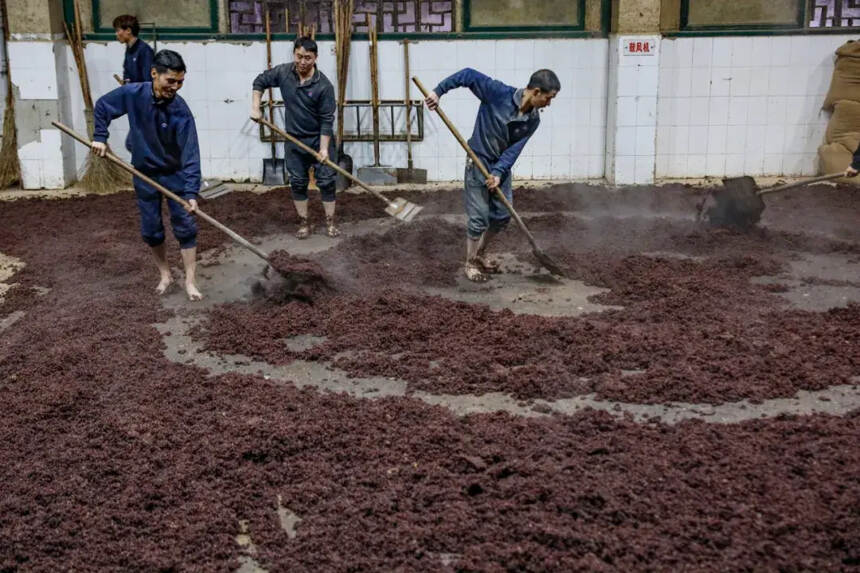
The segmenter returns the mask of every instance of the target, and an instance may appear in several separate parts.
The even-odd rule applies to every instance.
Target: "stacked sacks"
[[[854,152],[860,144],[860,42],[848,41],[836,50],[837,59],[829,90],[823,106],[825,110],[833,112],[826,131],[826,144],[819,147],[819,171],[823,174],[844,171],[851,163]],[[857,183],[857,179],[843,179],[843,180]]]

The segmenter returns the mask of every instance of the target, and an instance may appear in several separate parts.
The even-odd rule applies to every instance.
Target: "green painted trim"
[[[727,37],[750,36],[784,36],[793,35],[802,36],[829,35],[843,35],[856,36],[858,31],[857,28],[845,28],[841,29],[837,28],[807,28],[805,29],[785,29],[781,30],[773,29],[751,29],[747,30],[731,29],[705,30],[685,30],[668,32],[664,32],[663,36],[668,38],[679,37]]]
[[[416,41],[429,40],[489,40],[512,39],[546,39],[550,38],[569,39],[598,39],[607,37],[606,33],[581,30],[554,30],[541,33],[528,31],[523,32],[509,31],[500,32],[438,33],[417,34],[401,33],[378,34],[379,41],[408,39]],[[257,33],[239,34],[201,33],[194,33],[158,28],[158,41],[265,41],[265,34]],[[111,32],[85,34],[85,41],[108,41],[115,40],[115,34]],[[274,41],[295,40],[295,34],[276,33],[271,35]],[[316,39],[320,41],[334,41],[334,35],[328,34],[317,34]],[[358,41],[367,41],[367,34],[353,34],[352,39]]]
[[[210,27],[186,27],[158,28],[158,37],[167,39],[174,34],[217,34],[219,30],[219,0],[209,0],[210,8]],[[92,0],[92,24],[94,33],[85,34],[85,40],[102,40],[115,39],[114,30],[110,28],[100,27],[100,0]],[[74,24],[74,11],[73,0],[64,0],[64,15],[67,24]]]
[[[601,29],[606,37],[608,37],[610,33],[611,29],[611,0],[602,0],[601,13]]]
[[[728,30],[734,31],[751,30],[765,31],[794,30],[804,29],[806,24],[805,20],[807,0],[796,0],[796,13],[795,22],[791,24],[760,25],[756,24],[748,25],[724,25],[702,26],[689,26],[689,18],[690,0],[682,0],[681,4],[680,25],[681,31],[705,31]]]
[[[491,26],[473,26],[471,23],[471,0],[463,0],[463,23],[465,32],[510,32],[515,30],[528,32],[531,31],[585,31],[585,0],[579,0],[579,11],[580,23],[576,26],[513,26],[509,27],[499,26],[495,27]]]

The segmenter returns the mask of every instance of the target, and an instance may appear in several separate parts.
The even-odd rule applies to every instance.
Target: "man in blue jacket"
[[[151,82],[126,84],[99,98],[94,109],[94,133],[93,152],[103,157],[107,150],[108,128],[112,120],[128,114],[132,147],[132,165],[190,203],[192,208],[188,211],[175,201],[167,200],[173,233],[180,245],[185,272],[185,288],[190,301],[203,298],[195,282],[197,225],[191,214],[197,207],[197,197],[201,182],[199,150],[195,121],[187,105],[177,92],[183,85],[186,68],[180,54],[169,50],[161,50],[154,56],[151,72]],[[142,238],[152,248],[160,274],[160,280],[155,292],[163,294],[173,282],[166,256],[165,233],[162,221],[162,194],[135,176],[134,184],[140,216]]]
[[[334,223],[336,178],[334,169],[322,162],[334,155],[333,128],[336,105],[333,86],[326,76],[316,67],[318,49],[315,41],[307,36],[295,39],[292,63],[279,65],[258,75],[253,82],[251,117],[259,120],[262,116],[260,107],[263,91],[271,87],[279,87],[285,109],[285,131],[313,149],[318,150],[317,154],[309,154],[288,141],[285,145],[285,163],[289,176],[292,197],[300,222],[296,235],[299,239],[307,238],[313,231],[308,215],[308,199],[309,171],[312,166],[320,192],[326,217],[326,234],[331,238],[341,234]]]
[[[136,16],[126,14],[116,17],[113,22],[113,27],[118,41],[126,46],[123,68],[123,82],[128,83],[150,82],[150,73],[154,52],[152,48],[144,41],[139,39],[140,26]]]
[[[440,97],[454,88],[468,87],[481,102],[469,145],[492,175],[486,180],[468,158],[465,171],[464,200],[468,218],[466,260],[464,270],[468,279],[477,282],[487,281],[489,274],[499,272],[499,265],[486,258],[486,249],[493,238],[506,227],[510,219],[508,211],[490,190],[499,187],[507,199],[512,202],[511,170],[525,145],[540,123],[539,110],[548,106],[560,90],[560,83],[555,73],[545,68],[533,73],[526,88],[517,89],[467,67],[440,82],[425,101],[430,110],[436,109]]]

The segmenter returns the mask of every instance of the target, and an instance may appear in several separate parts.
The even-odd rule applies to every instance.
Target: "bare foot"
[[[501,269],[500,265],[497,261],[489,259],[484,256],[479,256],[475,258],[475,261],[482,272],[486,274],[501,274]]]
[[[483,272],[479,266],[475,263],[470,261],[464,265],[464,271],[466,276],[470,281],[475,282],[485,282],[489,279],[488,275]]]
[[[203,297],[202,293],[198,290],[197,286],[192,282],[186,282],[185,287],[189,301],[200,301]]]
[[[160,281],[155,289],[157,294],[161,295],[165,294],[168,289],[173,283],[173,278],[169,275],[162,275]]]

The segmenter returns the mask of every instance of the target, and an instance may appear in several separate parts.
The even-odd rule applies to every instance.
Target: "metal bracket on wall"
[[[380,115],[387,115],[390,121],[387,132],[379,134],[379,142],[406,142],[406,126],[405,119],[406,103],[402,100],[380,100]],[[355,100],[346,102],[344,117],[353,115],[349,110],[354,110],[354,124],[349,126],[345,120],[343,142],[373,142],[373,135],[372,128],[368,126],[362,129],[361,117],[363,110],[367,117],[372,109],[372,104],[370,100]],[[411,137],[413,142],[423,141],[424,129],[424,115],[423,100],[417,99],[412,101],[412,115],[413,129]],[[259,127],[260,135],[260,141],[267,143],[272,142],[273,133],[261,123]],[[283,117],[284,108],[283,101],[275,100],[273,104],[277,116]],[[260,104],[263,115],[267,114],[269,102],[265,101]],[[275,134],[274,142],[285,142],[284,138]],[[396,110],[403,110],[399,117],[395,114]],[[398,117],[401,125],[396,125]]]

